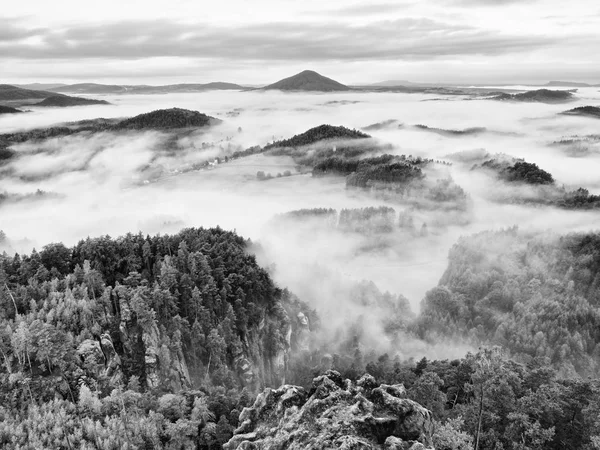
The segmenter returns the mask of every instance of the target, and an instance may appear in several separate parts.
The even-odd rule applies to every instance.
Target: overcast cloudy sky
[[[8,0],[3,2],[0,20],[0,82],[88,81],[153,84],[179,82],[228,81],[242,83],[268,83],[308,68],[348,84],[394,79],[433,82],[541,82],[560,79],[600,83],[600,3],[596,0],[412,0],[361,2],[338,0],[105,0],[95,2],[78,0]]]

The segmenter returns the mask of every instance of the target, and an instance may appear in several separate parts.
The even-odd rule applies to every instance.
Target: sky
[[[303,0],[106,0],[95,2],[76,0],[21,0],[3,2],[0,20],[0,83],[59,82],[89,82],[147,84],[224,81],[246,84],[267,84],[305,69],[312,69],[346,84],[364,84],[386,80],[408,80],[414,82],[483,84],[506,83],[544,83],[551,80],[565,80],[600,83],[600,4],[595,0],[400,0],[393,1]]]

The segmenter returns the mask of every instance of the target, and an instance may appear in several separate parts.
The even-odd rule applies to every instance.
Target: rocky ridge
[[[240,425],[228,443],[223,446],[227,450],[276,449],[363,449],[416,450],[430,448],[433,431],[433,420],[431,412],[412,400],[408,399],[403,385],[377,385],[373,376],[365,375],[355,382],[343,378],[338,372],[332,370],[314,379],[312,388],[309,392],[299,386],[285,385],[277,389],[267,389],[258,395],[253,405],[243,410],[239,418]]]

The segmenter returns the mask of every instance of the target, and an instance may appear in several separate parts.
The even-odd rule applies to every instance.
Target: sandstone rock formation
[[[403,385],[377,385],[373,377],[367,374],[355,383],[343,379],[337,371],[328,371],[325,375],[315,378],[310,393],[298,386],[285,385],[277,389],[267,389],[259,395],[252,407],[245,408],[240,415],[240,425],[229,442],[223,446],[226,450],[275,449],[403,449],[425,449],[430,445],[433,431],[433,421],[431,412],[413,401],[406,398]]]
[[[83,364],[90,370],[98,376],[102,374],[110,379],[113,384],[122,381],[121,360],[114,347],[111,337],[105,333],[97,340],[87,339],[82,342],[78,348],[77,352]]]

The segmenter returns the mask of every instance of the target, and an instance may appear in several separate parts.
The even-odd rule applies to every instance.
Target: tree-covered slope
[[[35,104],[35,106],[54,107],[82,106],[87,105],[108,105],[109,102],[102,100],[90,99],[78,97],[73,97],[61,95],[55,95],[46,98],[40,102]]]
[[[0,87],[0,101],[16,101],[34,99],[44,99],[56,95],[55,93],[46,91],[38,90],[25,89],[11,85],[1,84]]]
[[[26,89],[15,86],[4,84],[0,86],[0,101],[9,101],[18,104],[22,104],[33,103],[37,106],[57,106],[61,107],[85,105],[98,104],[108,104],[108,102],[101,100],[86,99],[78,97],[73,97],[49,91],[30,89]],[[41,100],[41,102],[34,102],[34,100]]]
[[[553,103],[562,103],[574,100],[573,92],[566,90],[539,89],[515,94],[505,93],[490,97],[495,100],[526,102]]]
[[[18,109],[7,106],[0,105],[0,114],[10,114],[21,113],[24,112]]]
[[[298,323],[297,316],[302,310],[308,318],[313,314],[290,294],[277,288],[266,273],[247,252],[247,242],[236,234],[218,229],[187,229],[176,235],[148,237],[130,234],[114,240],[107,236],[81,241],[73,249],[54,243],[30,255],[3,256],[0,261],[0,347],[3,363],[0,367],[0,404],[17,411],[26,411],[30,397],[35,397],[37,406],[51,409],[58,406],[51,401],[56,398],[82,403],[82,385],[92,392],[92,398],[103,398],[113,390],[135,385],[135,390],[159,395],[202,388],[206,392],[214,386],[221,386],[241,392],[244,387],[251,390],[267,385],[279,385],[286,376],[288,354],[292,352],[296,330],[307,326]]]
[[[449,335],[467,339],[474,343],[483,342],[501,345],[522,361],[538,360],[556,366],[565,376],[598,374],[600,370],[600,237],[597,233],[573,234],[561,237],[553,236],[533,236],[515,229],[499,232],[486,232],[462,239],[451,249],[449,265],[438,286],[427,293],[423,301],[419,329],[422,336]]]
[[[157,110],[136,116],[132,118],[123,120],[116,125],[114,129],[138,129],[171,128],[201,127],[216,123],[218,120],[207,115],[195,111],[179,108],[171,108],[169,109]]]
[[[583,106],[581,107],[577,107],[562,113],[564,115],[580,116],[596,118],[600,118],[600,107],[594,106]]]
[[[13,144],[34,140],[42,140],[60,136],[67,136],[83,132],[93,133],[105,131],[147,130],[174,130],[191,127],[202,127],[219,124],[220,120],[196,111],[177,108],[158,110],[125,119],[96,119],[65,123],[51,127],[34,129],[20,132],[0,134],[0,150],[6,149]]]
[[[328,124],[324,124],[310,129],[305,132],[284,140],[276,141],[264,147],[266,149],[281,147],[298,147],[312,144],[326,140],[341,140],[364,139],[371,137],[367,134],[353,129],[349,129],[343,126],[333,126]]]

